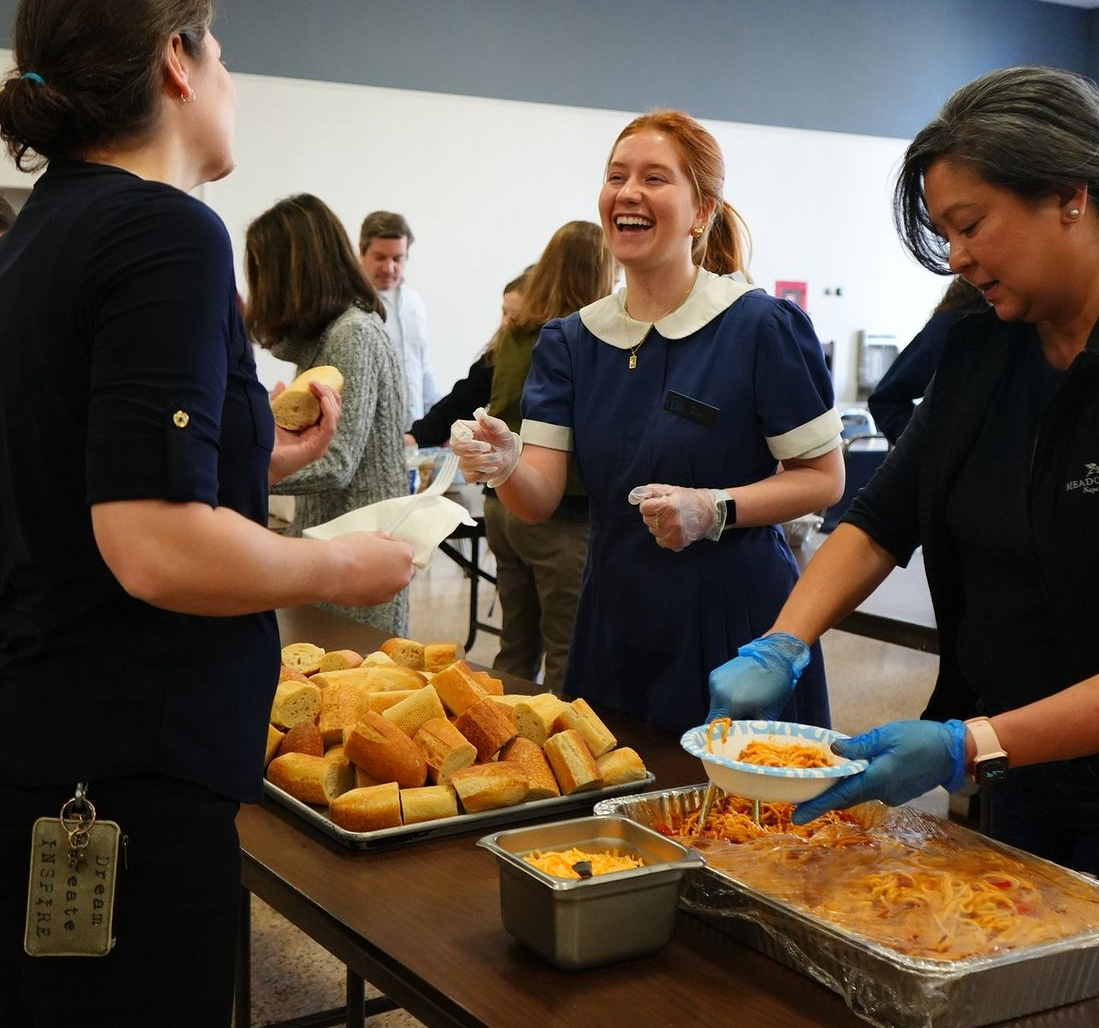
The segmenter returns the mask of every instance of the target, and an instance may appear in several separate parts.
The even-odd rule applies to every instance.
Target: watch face
[[[991,784],[1001,780],[1005,777],[1008,769],[1008,757],[992,757],[978,762],[975,768],[975,779],[978,785]]]

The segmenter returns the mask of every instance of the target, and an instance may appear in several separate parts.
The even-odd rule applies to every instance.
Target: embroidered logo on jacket
[[[1099,493],[1099,463],[1091,462],[1085,462],[1084,469],[1084,478],[1071,480],[1065,483],[1065,492],[1081,490],[1086,494],[1092,494]]]

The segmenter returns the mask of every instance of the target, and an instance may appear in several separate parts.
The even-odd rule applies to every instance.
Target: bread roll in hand
[[[279,427],[292,431],[297,431],[315,424],[321,419],[321,404],[310,387],[310,382],[317,381],[329,386],[338,393],[342,391],[344,380],[339,370],[331,366],[319,366],[307,370],[296,378],[288,387],[272,399],[271,405],[275,421]]]

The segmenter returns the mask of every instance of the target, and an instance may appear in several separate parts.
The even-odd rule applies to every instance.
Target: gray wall
[[[1032,0],[604,0],[270,0],[219,0],[216,27],[229,67],[242,72],[629,111],[674,105],[703,118],[909,138],[929,119],[953,89],[988,69],[1020,63],[1046,63],[1093,74],[1099,69],[1099,13]],[[17,0],[0,0],[0,46],[9,47]]]

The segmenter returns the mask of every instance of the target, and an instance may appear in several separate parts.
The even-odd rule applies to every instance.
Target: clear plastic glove
[[[450,438],[451,449],[459,458],[459,468],[467,482],[484,482],[492,488],[496,488],[507,480],[517,467],[523,446],[520,437],[509,429],[503,420],[489,416],[482,406],[474,412],[474,421],[458,420],[453,423]]]
[[[888,723],[861,735],[832,743],[832,751],[848,759],[866,759],[871,762],[865,771],[843,779],[817,797],[798,806],[792,816],[795,824],[803,824],[832,809],[845,808],[870,800],[881,800],[891,806],[900,805],[940,785],[953,793],[965,783],[966,728],[960,720],[938,722],[923,720],[911,720]]]
[[[659,546],[678,552],[697,540],[704,538],[715,540],[719,538],[724,527],[726,514],[725,501],[729,498],[722,490],[673,486],[661,484],[649,484],[631,489],[627,499],[631,504],[638,505],[644,522]]]
[[[803,641],[786,633],[772,633],[741,646],[736,657],[712,671],[709,676],[710,710],[707,721],[720,717],[730,717],[736,720],[751,718],[774,719],[783,708],[811,657],[810,649]]]

